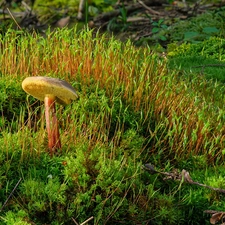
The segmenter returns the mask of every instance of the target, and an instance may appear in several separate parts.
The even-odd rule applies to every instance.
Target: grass
[[[129,41],[125,44],[92,31],[80,31],[64,29],[49,34],[44,38],[36,34],[30,35],[9,30],[0,40],[0,67],[2,82],[9,82],[16,87],[5,91],[3,98],[2,121],[7,121],[1,126],[0,149],[0,208],[21,177],[21,182],[13,196],[0,213],[1,224],[74,224],[73,219],[80,223],[94,215],[93,224],[113,224],[117,223],[132,224],[188,224],[207,224],[209,218],[201,213],[207,209],[222,209],[224,197],[200,188],[172,181],[164,181],[160,175],[151,175],[141,169],[144,163],[152,163],[158,170],[169,171],[175,168],[179,170],[186,168],[197,181],[205,183],[209,182],[211,186],[217,185],[223,174],[224,146],[224,86],[197,76],[191,79],[187,79],[176,72],[167,69],[167,62],[161,59],[148,48],[135,48]],[[62,152],[52,158],[46,153],[47,145],[42,104],[23,93],[20,85],[25,76],[55,76],[71,82],[79,94],[79,100],[64,108],[59,106],[57,110],[60,123],[62,143]],[[15,90],[21,100],[14,101]],[[4,111],[11,103],[10,113]]]

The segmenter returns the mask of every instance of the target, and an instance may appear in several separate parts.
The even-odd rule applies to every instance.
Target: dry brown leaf
[[[57,27],[62,28],[68,25],[70,20],[70,16],[68,16],[63,18],[62,18],[57,21],[56,24]]]
[[[211,218],[210,217],[210,222],[211,224],[215,224],[221,220],[225,215],[225,213],[224,212],[221,212],[213,214]]]

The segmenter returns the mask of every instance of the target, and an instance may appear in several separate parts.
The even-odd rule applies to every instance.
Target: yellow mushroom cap
[[[42,101],[44,101],[45,96],[50,96],[54,97],[56,101],[60,104],[66,105],[71,103],[71,101],[77,99],[78,95],[76,94],[75,90],[70,84],[63,80],[57,78],[53,78],[40,76],[35,76],[33,77],[28,77],[24,79],[22,83],[22,87],[25,92]]]

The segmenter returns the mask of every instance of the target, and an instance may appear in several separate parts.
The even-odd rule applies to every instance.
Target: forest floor
[[[0,29],[3,33],[5,29],[5,24],[12,22],[15,29],[27,29],[31,31],[35,30],[44,34],[48,27],[55,28],[55,27],[62,28],[67,26],[71,28],[77,24],[82,27],[86,24],[91,28],[97,28],[97,29],[114,35],[118,38],[123,41],[130,39],[137,45],[143,45],[147,39],[154,40],[154,35],[159,34],[156,38],[158,43],[165,47],[170,40],[160,33],[163,29],[167,28],[180,21],[188,19],[204,13],[209,10],[214,10],[224,6],[225,5],[225,1],[221,1],[218,3],[205,3],[205,1],[195,1],[195,3],[182,3],[185,1],[174,1],[170,5],[167,0],[137,0],[134,4],[134,1],[118,1],[109,12],[105,12],[97,11],[97,13],[89,13],[85,13],[85,7],[80,7],[75,11],[70,10],[69,6],[61,9],[46,5],[45,10],[41,10],[43,6],[36,6],[34,11],[33,7],[23,1],[16,1],[16,7],[13,1],[7,0],[3,0],[0,6]],[[96,6],[89,5],[89,11],[91,9],[98,10]],[[48,13],[46,13],[46,8],[48,8]]]
[[[131,3],[131,1],[124,3],[121,7],[121,3],[115,6],[115,10],[111,12],[107,13],[103,13],[93,18],[89,23],[93,27],[101,28],[101,30],[106,31],[111,31],[122,41],[130,39],[137,44],[144,42],[139,40],[147,39],[152,37],[159,33],[163,30],[168,28],[176,23],[190,19],[204,13],[209,10],[214,10],[224,6],[225,5],[225,1],[221,1],[220,3],[201,4],[202,1],[195,1],[196,3],[189,4],[185,4],[180,1],[175,1],[171,4],[168,4],[168,1],[163,0],[159,1],[149,1],[145,2],[140,0],[138,0],[137,3]],[[170,41],[162,35],[158,37],[160,43],[164,46]]]

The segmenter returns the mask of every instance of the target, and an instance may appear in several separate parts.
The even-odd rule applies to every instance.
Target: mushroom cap
[[[28,77],[24,79],[22,83],[22,87],[25,92],[42,101],[44,101],[44,97],[50,96],[55,99],[57,103],[64,105],[70,104],[72,100],[74,100],[78,98],[78,96],[75,91],[75,90],[70,84],[63,80],[57,78],[53,78],[40,76],[35,76],[33,77]]]

